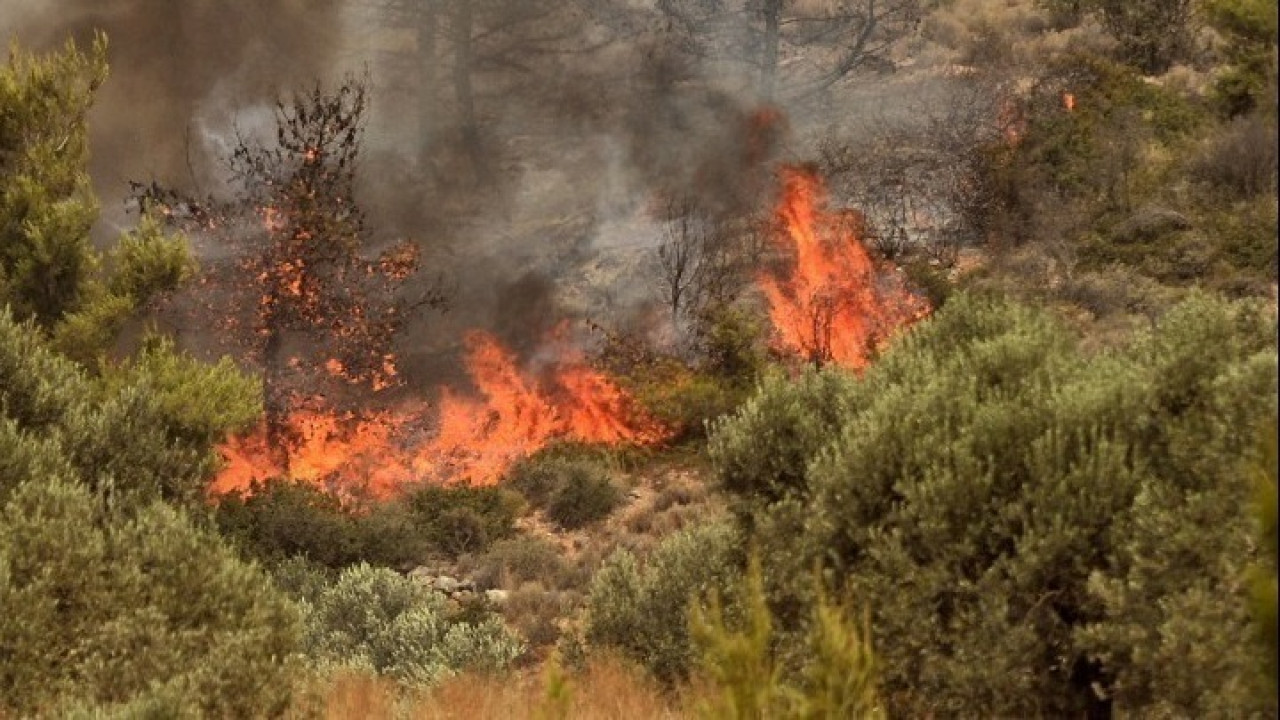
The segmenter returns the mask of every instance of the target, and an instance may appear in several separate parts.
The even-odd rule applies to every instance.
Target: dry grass
[[[319,716],[328,720],[399,718],[430,720],[509,720],[519,718],[610,720],[625,718],[661,719],[686,717],[678,698],[667,697],[642,671],[614,658],[600,658],[592,660],[582,672],[564,675],[563,692],[558,695],[548,689],[555,686],[550,667],[538,672],[491,677],[469,674],[451,678],[426,694],[413,693],[389,681],[357,674],[336,675],[319,693],[319,713],[303,713],[309,717]]]

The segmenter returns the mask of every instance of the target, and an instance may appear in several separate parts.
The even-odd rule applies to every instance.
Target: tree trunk
[[[284,473],[289,473],[290,450],[292,443],[288,426],[288,401],[281,380],[283,340],[280,328],[273,311],[269,310],[263,324],[265,335],[262,360],[263,372],[263,396],[267,446]],[[269,307],[275,307],[280,299],[278,288],[272,287]]]
[[[764,26],[764,33],[760,63],[760,94],[764,102],[770,102],[774,99],[778,62],[780,19],[783,0],[763,0],[762,11]]]
[[[416,14],[418,85],[418,137],[419,167],[424,170],[428,167],[436,132],[435,103],[437,95],[437,40],[439,28],[439,18],[436,0],[421,0],[421,6]]]
[[[463,147],[471,160],[477,184],[485,184],[488,178],[487,165],[485,161],[475,109],[475,101],[471,76],[473,64],[473,12],[470,2],[459,2],[456,7],[453,30],[454,52],[453,81],[456,101],[458,105]]]

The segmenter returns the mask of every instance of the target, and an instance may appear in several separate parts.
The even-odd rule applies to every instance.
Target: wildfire
[[[782,277],[766,274],[759,278],[780,348],[818,363],[830,361],[857,369],[866,365],[869,354],[889,338],[896,329],[928,313],[928,304],[908,291],[896,275],[878,269],[857,236],[861,220],[855,213],[827,211],[824,183],[811,171],[790,167],[783,172],[783,195],[775,213],[784,230],[776,235],[781,249],[794,257],[789,273]]]
[[[558,348],[556,365],[537,375],[523,370],[513,354],[487,333],[475,331],[465,337],[466,366],[477,392],[473,397],[449,388],[441,389],[436,434],[421,441],[430,418],[420,412],[382,412],[363,417],[321,409],[298,410],[286,418],[287,436],[272,443],[265,425],[247,437],[234,440],[222,448],[228,464],[212,486],[214,494],[248,489],[253,480],[285,476],[346,490],[360,488],[379,498],[393,494],[403,485],[422,481],[482,485],[495,483],[513,463],[558,439],[597,443],[659,442],[667,432],[635,409],[630,398],[612,380],[587,365],[579,354]]]

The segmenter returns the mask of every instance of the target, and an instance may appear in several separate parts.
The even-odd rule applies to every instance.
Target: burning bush
[[[862,219],[854,213],[827,211],[825,187],[814,170],[788,167],[782,174],[782,196],[776,213],[782,230],[777,234],[778,249],[787,256],[790,267],[783,273],[761,275],[760,281],[780,348],[817,365],[832,362],[855,368],[865,366],[869,358],[900,327],[924,315],[928,309],[922,300],[910,293],[896,274],[876,266],[858,237]]]

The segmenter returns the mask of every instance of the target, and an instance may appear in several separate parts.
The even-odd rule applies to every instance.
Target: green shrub
[[[566,529],[577,529],[608,516],[623,499],[623,493],[610,480],[606,469],[598,462],[581,456],[563,455],[552,452],[537,455],[520,462],[508,476],[509,485],[528,499],[531,505],[544,510],[548,518]]]
[[[791,717],[811,719],[828,718],[884,718],[884,709],[876,688],[877,660],[870,643],[869,621],[864,613],[861,624],[850,622],[848,609],[831,601],[824,592],[816,594],[803,673],[799,678],[788,679],[774,658],[774,621],[765,595],[760,562],[752,557],[745,580],[734,590],[744,608],[741,621],[736,623],[727,618],[719,598],[713,597],[707,608],[694,603],[688,620],[699,651],[701,672],[710,682],[712,693],[699,710],[707,718],[746,718]]]
[[[578,584],[579,579],[565,560],[559,548],[548,541],[535,537],[517,536],[494,543],[485,554],[463,558],[462,566],[481,588],[514,588],[526,582],[538,582],[548,587],[566,589]]]
[[[455,557],[464,553],[482,551],[495,541],[509,537],[515,532],[514,523],[524,510],[524,503],[519,495],[505,488],[494,487],[444,486],[426,485],[412,489],[404,496],[403,502],[415,527],[433,547]]]
[[[1224,36],[1223,49],[1227,63],[1218,73],[1213,94],[1221,111],[1229,117],[1235,117],[1259,109],[1269,112],[1274,118],[1276,91],[1275,54],[1277,31],[1277,15],[1275,5],[1269,0],[1206,0],[1203,4],[1204,15],[1209,24]]]
[[[1256,544],[1240,510],[1250,490],[1235,471],[1253,427],[1276,413],[1275,315],[1253,304],[1232,304],[1195,293],[1163,315],[1154,329],[1122,349],[1086,355],[1071,332],[1049,314],[1004,301],[961,294],[902,338],[859,378],[829,379],[843,394],[813,392],[814,377],[769,385],[711,438],[718,471],[746,511],[745,524],[761,554],[784,655],[797,644],[814,598],[793,587],[816,565],[874,611],[873,630],[883,663],[884,696],[892,714],[983,716],[1063,715],[1108,710],[1139,715],[1271,715],[1275,699],[1247,692],[1256,664],[1245,586],[1237,581]]]
[[[259,412],[257,385],[229,365],[203,366],[160,347],[110,372],[109,378],[93,378],[77,366],[51,351],[35,327],[15,323],[6,310],[0,307],[0,412],[25,431],[57,445],[59,455],[72,466],[79,479],[93,488],[111,492],[118,502],[145,502],[160,498],[202,508],[205,487],[219,459],[212,443]],[[186,406],[175,401],[178,394],[186,398]]]
[[[906,264],[903,269],[909,282],[922,292],[930,307],[936,310],[944,304],[954,289],[945,269],[932,265],[928,261],[916,260]]]
[[[222,533],[233,540],[251,557],[273,563],[299,555],[326,568],[338,569],[360,562],[397,568],[419,564],[437,547],[406,507],[398,502],[369,502],[345,506],[337,496],[307,482],[275,479],[260,483],[255,482],[247,493],[236,491],[220,497],[214,517]]]
[[[729,305],[718,307],[705,313],[700,323],[699,342],[700,369],[731,387],[748,388],[755,382],[764,369],[766,361],[763,346],[764,327],[757,314],[748,312],[740,307]]]
[[[494,540],[514,533],[514,521],[524,504],[513,492],[492,488],[422,486],[411,490],[403,497],[386,500],[350,498],[344,500],[311,483],[274,479],[254,484],[247,493],[233,492],[221,497],[214,516],[223,534],[235,540],[250,556],[274,563],[296,555],[328,568],[338,569],[361,562],[399,569],[410,568],[436,555],[455,557],[463,553],[482,551]]]
[[[731,412],[743,402],[749,394],[748,389],[712,375],[681,368],[665,374],[647,376],[643,382],[632,382],[631,388],[639,402],[651,416],[672,433],[667,442],[675,444],[705,440],[709,423]]]
[[[605,475],[583,472],[570,472],[564,479],[564,484],[552,495],[546,507],[547,516],[565,529],[578,529],[607,517],[622,502],[623,494]]]
[[[1264,662],[1272,688],[1280,678],[1280,591],[1277,580],[1277,568],[1280,551],[1280,523],[1278,519],[1278,481],[1279,477],[1277,435],[1280,425],[1274,420],[1263,428],[1256,457],[1252,458],[1246,468],[1255,485],[1254,510],[1258,527],[1257,537],[1262,551],[1251,574],[1253,602],[1252,608],[1265,658]]]
[[[592,647],[614,649],[644,667],[662,681],[671,682],[686,677],[692,667],[695,655],[687,624],[683,621],[691,598],[705,599],[714,591],[727,599],[737,568],[731,557],[736,551],[734,530],[726,524],[712,522],[682,531],[664,540],[642,564],[631,551],[619,550],[607,559],[591,582],[587,604],[585,639]]]
[[[713,433],[708,448],[721,485],[736,496],[771,502],[795,493],[807,494],[805,469],[810,457],[829,440],[847,414],[855,385],[848,376],[838,371],[807,372],[795,381],[778,374],[766,379],[756,394],[735,413],[713,425]],[[731,424],[735,432],[723,431]]]
[[[367,669],[415,684],[431,684],[448,675],[465,670],[495,672],[507,668],[523,651],[523,646],[495,616],[477,623],[456,622],[448,616],[443,597],[417,582],[389,570],[361,564],[344,570],[333,585],[326,587],[307,605],[305,645],[309,660],[321,666],[351,666]]]
[[[0,635],[0,714],[57,716],[74,707],[107,707],[168,699],[164,704],[189,716],[242,717],[279,714],[290,699],[291,668],[288,660],[298,648],[298,612],[271,584],[261,569],[241,562],[213,534],[200,530],[179,512],[157,501],[128,516],[112,513],[86,487],[37,476],[18,485],[0,511]]]

